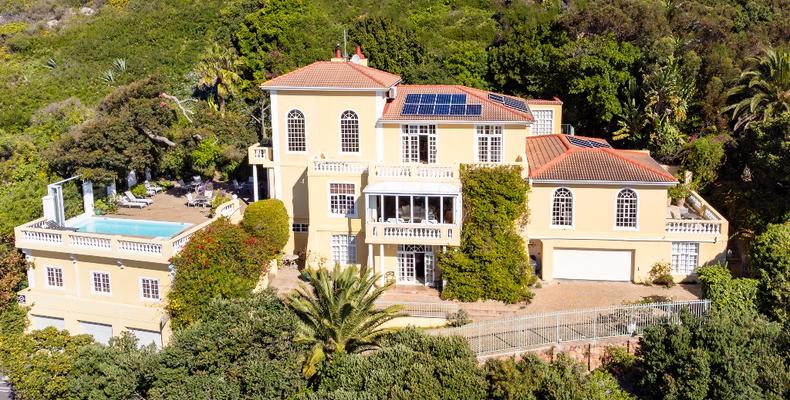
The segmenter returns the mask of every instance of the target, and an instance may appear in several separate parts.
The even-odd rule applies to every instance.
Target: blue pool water
[[[124,219],[97,217],[93,217],[75,226],[80,232],[145,237],[151,238],[160,237],[168,238],[173,236],[192,225],[188,223],[160,222],[156,221],[130,220]]]

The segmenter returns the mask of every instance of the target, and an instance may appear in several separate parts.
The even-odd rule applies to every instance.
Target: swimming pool
[[[169,238],[184,230],[192,225],[188,223],[182,223],[151,221],[126,219],[99,217],[92,217],[74,226],[79,230],[79,232],[116,235],[135,236],[154,238],[158,237]]]

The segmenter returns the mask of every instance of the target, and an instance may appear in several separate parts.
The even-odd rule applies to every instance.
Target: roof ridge
[[[526,113],[522,113],[518,111],[506,106],[503,104],[484,98],[478,94],[473,91],[482,91],[487,93],[493,93],[495,92],[486,91],[479,89],[470,88],[462,85],[452,85],[458,88],[462,91],[481,100],[491,104],[499,108],[509,112],[520,117],[527,115],[533,118],[534,122],[534,117],[531,112]]]
[[[660,171],[656,170],[651,167],[644,164],[628,158],[621,155],[617,149],[609,148],[597,148],[614,156],[619,159],[636,166],[640,168],[667,178],[667,177],[673,180],[677,179],[666,171]]]
[[[534,172],[530,172],[529,175],[532,176],[533,174],[536,175],[551,166],[563,160],[578,149],[572,147],[561,138],[558,138],[565,148],[565,151],[559,155],[535,170]],[[541,135],[544,136],[548,136],[550,135]],[[552,136],[556,135],[551,135]]]
[[[301,67],[299,67],[291,71],[289,71],[283,74],[279,75],[267,80],[260,84],[261,86],[266,84],[272,81],[276,80],[280,78],[307,68],[317,63],[322,63],[328,61],[320,61],[320,60]]]
[[[386,71],[380,70],[370,67],[364,67],[361,65],[348,61],[344,61],[354,69],[360,73],[361,73],[370,79],[382,86],[391,87],[386,85],[386,84],[375,77],[367,71],[365,69],[369,68],[389,74],[398,77],[398,81],[393,84],[393,86],[402,80],[400,76],[394,74],[390,74],[390,73]]]

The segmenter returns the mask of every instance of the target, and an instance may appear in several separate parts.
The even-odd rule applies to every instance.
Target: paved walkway
[[[380,300],[390,302],[410,302],[440,304],[456,303],[468,312],[473,320],[481,320],[498,318],[515,315],[520,315],[615,306],[636,302],[649,298],[653,302],[694,300],[701,297],[701,290],[699,284],[681,284],[669,289],[659,286],[648,286],[624,282],[605,282],[558,280],[551,282],[542,282],[543,287],[533,289],[535,295],[531,303],[507,304],[495,301],[481,301],[470,303],[453,302],[442,300],[437,290],[422,286],[396,286],[386,292]],[[294,269],[281,269],[271,284],[282,296],[298,286],[298,271]]]

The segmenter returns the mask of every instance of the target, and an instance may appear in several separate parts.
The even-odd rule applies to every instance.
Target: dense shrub
[[[448,282],[442,293],[442,298],[475,301],[481,298],[498,300],[510,303],[532,299],[529,287],[536,279],[529,262],[524,242],[518,231],[528,216],[527,203],[528,186],[522,178],[520,166],[477,167],[473,166],[461,166],[461,177],[464,202],[464,217],[460,248],[439,255],[438,264]]]
[[[783,322],[790,322],[790,221],[780,224],[771,224],[767,226],[766,230],[755,239],[750,255],[751,267],[754,275],[759,281],[759,290],[758,297],[762,311],[773,318]]]
[[[712,136],[704,136],[695,140],[688,145],[683,159],[682,166],[693,173],[693,182],[698,189],[702,189],[717,178],[718,172],[724,160],[724,143],[725,139]]]
[[[671,264],[665,261],[663,261],[654,263],[649,272],[649,277],[652,283],[659,284],[668,287],[673,287],[675,284],[674,279],[671,273]]]
[[[18,335],[22,334],[27,325],[26,317],[27,309],[17,304],[12,304],[0,307],[0,336]]]
[[[204,317],[206,308],[214,298],[235,298],[248,296],[259,280],[262,273],[267,272],[270,257],[259,240],[251,236],[240,227],[232,224],[225,218],[220,218],[204,229],[194,234],[186,246],[172,261],[176,271],[172,287],[168,295],[169,302],[167,309],[171,316],[174,329],[179,329],[188,326]]]
[[[703,297],[711,300],[714,307],[720,310],[735,313],[745,313],[754,314],[757,310],[757,295],[758,281],[754,279],[744,278],[733,278],[729,268],[724,265],[712,265],[703,267],[698,270],[699,280],[702,286]]]
[[[291,230],[287,211],[282,201],[277,199],[265,199],[250,204],[245,210],[242,225],[247,232],[256,237],[274,253],[280,252],[289,240]]]
[[[788,333],[781,325],[769,322],[763,318],[745,314],[730,314],[726,312],[714,312],[709,317],[697,318],[690,315],[682,315],[682,324],[668,324],[646,329],[637,352],[641,378],[636,387],[645,399],[776,399],[787,398],[790,393],[790,374],[787,349]]]

